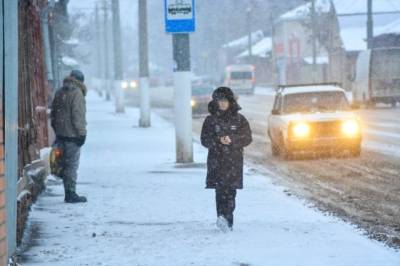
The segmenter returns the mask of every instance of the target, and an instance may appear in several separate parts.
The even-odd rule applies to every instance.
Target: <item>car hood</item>
[[[308,114],[299,113],[287,115],[283,115],[282,118],[288,122],[295,121],[319,122],[335,121],[339,120],[354,119],[358,119],[357,115],[352,112],[318,112],[314,113],[306,113]]]

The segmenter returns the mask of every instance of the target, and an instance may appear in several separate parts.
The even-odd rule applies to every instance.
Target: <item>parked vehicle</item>
[[[268,120],[268,132],[271,142],[272,155],[276,156],[281,155],[284,159],[288,159],[297,152],[312,151],[312,152],[323,151],[348,151],[354,156],[359,156],[361,151],[361,126],[359,118],[352,112],[351,107],[345,95],[345,91],[336,85],[321,84],[319,85],[301,85],[285,87],[280,87],[276,94],[273,108],[270,116]]]
[[[224,77],[224,85],[231,88],[235,94],[253,94],[255,87],[255,67],[252,65],[230,65],[226,67]]]
[[[353,98],[356,103],[362,103],[372,107],[379,103],[391,104],[394,108],[400,101],[400,48],[378,48],[361,52],[358,57],[356,69],[356,76],[353,91]]]
[[[192,93],[191,104],[193,113],[198,114],[207,113],[208,111],[208,104],[211,100],[211,95],[214,89],[214,83],[212,79],[207,77],[196,77],[196,78],[192,80]]]
[[[133,98],[137,97],[139,89],[139,82],[136,80],[125,80],[121,82],[121,87],[123,90],[124,95],[125,99],[130,100]]]

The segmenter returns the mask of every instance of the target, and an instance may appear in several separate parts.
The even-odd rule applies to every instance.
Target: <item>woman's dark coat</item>
[[[238,189],[243,189],[243,148],[251,143],[252,139],[250,126],[246,118],[237,112],[241,109],[232,96],[230,99],[230,107],[228,111],[223,112],[219,110],[217,98],[210,102],[209,107],[210,114],[205,120],[202,128],[201,137],[201,142],[208,150],[207,168],[208,168],[206,184],[206,188],[227,187]],[[225,145],[220,142],[220,138],[224,136],[229,136],[232,142],[230,145]]]

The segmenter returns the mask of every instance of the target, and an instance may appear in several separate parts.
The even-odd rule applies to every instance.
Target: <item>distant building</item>
[[[232,41],[221,46],[218,55],[218,67],[221,77],[223,73],[225,68],[227,65],[241,63],[237,56],[244,51],[248,49],[248,36],[246,35]],[[259,30],[251,33],[251,39],[252,45],[254,45],[263,39],[264,35],[263,31]]]
[[[251,56],[248,48],[235,57],[241,63],[247,64],[251,64],[255,66],[255,76],[257,84],[266,85],[270,85],[274,83],[275,76],[275,72],[272,55],[272,37],[265,37],[259,41],[252,46]]]
[[[355,0],[351,2],[343,0],[316,0],[315,5],[316,56],[316,63],[315,72],[313,71],[311,9],[311,3],[304,4],[280,16],[275,23],[275,33],[273,37],[273,53],[277,70],[277,83],[301,83],[334,81],[342,83],[346,89],[350,90],[355,71],[355,63],[359,52],[367,48],[366,37],[367,32],[366,25],[366,0]],[[373,6],[374,14],[374,26],[376,30],[398,19],[399,14],[393,13],[394,7],[400,9],[400,4],[394,5],[392,0],[382,0]]]

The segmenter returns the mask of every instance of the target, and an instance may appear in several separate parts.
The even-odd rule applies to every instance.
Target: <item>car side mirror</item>
[[[351,109],[353,110],[357,110],[360,109],[360,105],[356,103],[352,103],[351,105]]]
[[[280,111],[276,109],[272,109],[271,114],[274,115],[280,115]]]

